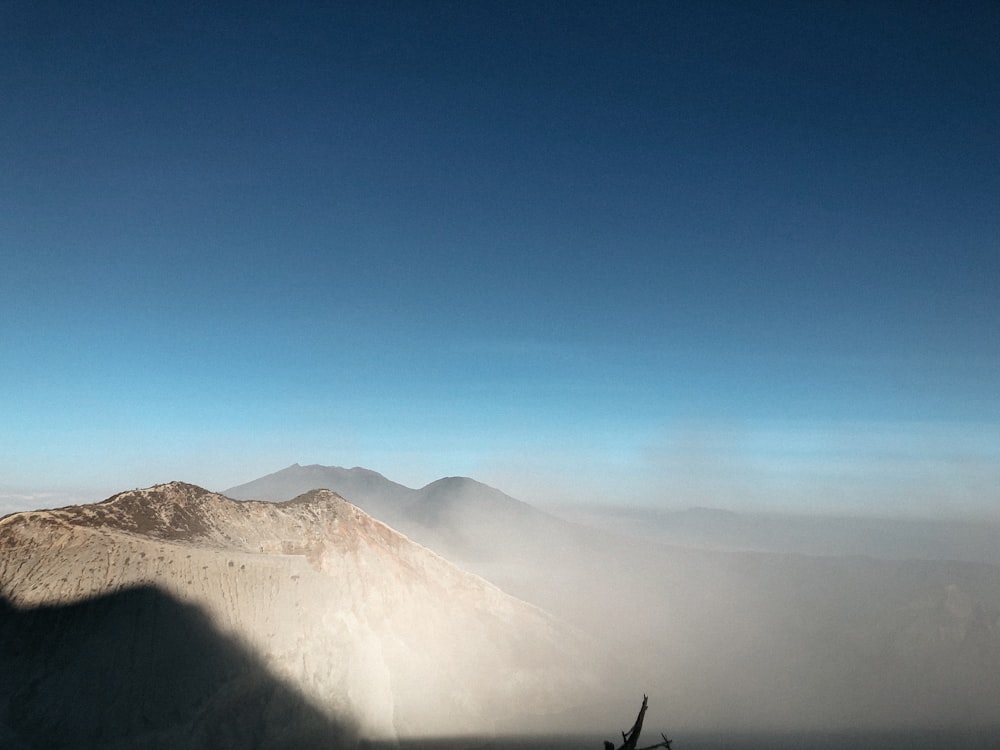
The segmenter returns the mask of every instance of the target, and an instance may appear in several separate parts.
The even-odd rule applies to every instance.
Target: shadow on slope
[[[0,746],[7,748],[171,748],[339,748],[356,746],[354,727],[323,712],[273,673],[252,653],[234,639],[220,632],[199,608],[181,602],[153,586],[143,586],[68,605],[17,609],[0,595]]]

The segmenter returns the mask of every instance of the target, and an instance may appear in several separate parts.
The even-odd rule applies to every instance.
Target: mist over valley
[[[244,746],[355,746],[357,742],[461,743],[461,737],[492,737],[498,748],[516,737],[611,737],[635,710],[637,695],[650,694],[661,729],[695,747],[710,747],[724,734],[774,745],[849,736],[884,747],[946,735],[955,747],[979,747],[1000,724],[1000,569],[989,562],[750,551],[724,545],[681,546],[625,533],[620,524],[568,522],[469,478],[450,477],[413,490],[366,469],[295,465],[217,494],[181,482],[125,492],[97,504],[15,514],[0,520],[0,624],[4,678],[0,680],[0,735],[14,747],[218,747],[235,741]]]
[[[989,725],[997,721],[995,696],[1000,694],[1000,569],[990,562],[921,558],[921,544],[936,552],[953,544],[954,527],[946,523],[921,525],[916,536],[907,524],[853,518],[854,538],[872,554],[860,554],[856,547],[829,553],[844,541],[844,531],[834,523],[822,544],[823,521],[801,521],[820,554],[751,551],[760,542],[748,533],[743,547],[738,539],[712,531],[711,523],[701,524],[700,545],[662,544],[610,522],[590,525],[568,522],[467,478],[446,478],[412,491],[368,470],[296,465],[225,492],[236,497],[280,500],[317,481],[341,488],[345,496],[448,559],[597,637],[614,655],[616,691],[641,684],[668,706],[674,723],[705,729],[728,727],[774,729]],[[783,539],[780,519],[771,519],[760,534],[776,546],[801,544],[802,531],[793,521]],[[694,511],[694,517],[738,519],[735,513]],[[679,523],[678,536],[691,530]]]

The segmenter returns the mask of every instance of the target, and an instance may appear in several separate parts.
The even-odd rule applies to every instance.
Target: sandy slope
[[[196,606],[221,633],[245,646],[280,680],[286,681],[322,710],[357,722],[363,735],[382,736],[480,732],[520,714],[562,709],[596,679],[585,654],[586,639],[537,609],[512,598],[481,579],[460,570],[377,521],[329,491],[317,491],[287,503],[237,502],[187,484],[175,483],[120,494],[100,504],[20,514],[0,520],[0,592],[18,612],[43,605],[64,606],[141,585],[151,585],[179,602]]]

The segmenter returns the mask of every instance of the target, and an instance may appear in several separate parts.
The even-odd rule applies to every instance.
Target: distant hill
[[[419,489],[410,489],[368,469],[294,465],[280,471],[224,491],[224,495],[238,499],[283,501],[310,490],[320,488],[330,489],[407,536],[458,563],[501,561],[536,554],[540,548],[548,548],[550,539],[579,536],[593,537],[588,529],[564,521],[470,478],[450,477],[437,480]]]
[[[283,503],[236,501],[188,484],[173,483],[117,495],[101,503],[11,515],[0,522],[0,738],[34,747],[90,747],[85,738],[104,738],[99,747],[297,747],[294,726],[301,726],[332,742],[357,734],[366,737],[427,736],[485,732],[526,715],[563,711],[599,683],[594,643],[578,632],[414,543],[328,490],[312,491]],[[239,725],[258,725],[265,716],[273,741],[221,741]]]
[[[287,468],[252,481],[223,491],[225,496],[241,500],[286,501],[314,489],[330,489],[379,519],[385,521],[412,500],[413,490],[391,481],[377,472],[358,467],[347,469],[341,467],[293,464]]]

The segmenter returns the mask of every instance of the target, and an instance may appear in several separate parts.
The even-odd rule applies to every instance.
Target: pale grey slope
[[[513,498],[494,488],[466,477],[450,477],[435,481],[416,491],[414,500],[406,506],[400,524],[404,531],[464,567],[532,561],[539,563],[559,554],[568,545],[573,548],[586,548],[595,542],[595,534],[588,528],[567,522]]]
[[[20,514],[0,520],[0,594],[20,613],[44,607],[68,607],[135,588],[152,586],[174,601],[197,608],[212,626],[245,646],[276,678],[298,690],[308,702],[356,724],[364,736],[427,735],[490,731],[497,722],[515,722],[520,715],[563,710],[596,685],[598,657],[587,637],[416,544],[329,491],[316,491],[284,503],[240,502],[180,482],[123,493],[99,504]],[[52,665],[40,649],[32,679],[52,685]],[[125,672],[139,667],[125,662]]]

